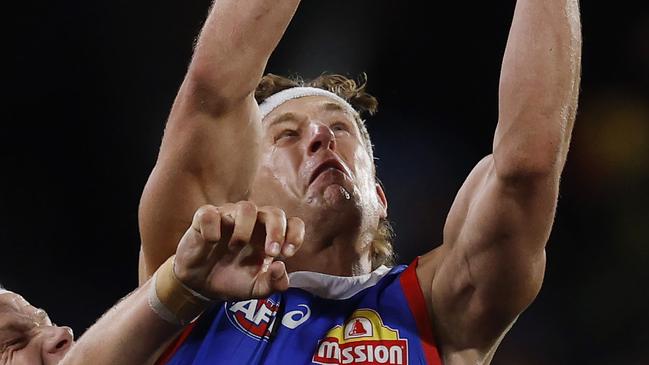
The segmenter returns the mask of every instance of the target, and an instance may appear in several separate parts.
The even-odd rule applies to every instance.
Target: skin
[[[33,306],[18,294],[11,292],[0,294],[0,365],[57,365],[74,343],[72,331],[69,327],[61,327],[53,325],[46,312]]]
[[[192,223],[180,240],[175,259],[174,272],[179,280],[208,297],[230,300],[265,297],[276,291],[286,290],[289,284],[284,263],[273,259],[281,257],[290,259],[300,248],[304,240],[304,223],[297,217],[286,217],[283,211],[273,207],[258,207],[248,201],[218,207],[207,205],[198,209],[193,218]],[[165,321],[150,309],[149,300],[151,279],[118,303],[92,326],[58,365],[84,365],[90,363],[94,365],[138,365],[155,363],[169,342],[178,335],[182,327]],[[195,316],[199,315],[206,307],[195,307]]]
[[[193,215],[199,207],[207,204],[220,205],[248,199],[252,180],[258,166],[259,146],[261,127],[259,112],[253,93],[269,58],[297,8],[299,0],[253,0],[243,1],[221,0],[215,1],[196,44],[195,53],[187,74],[170,113],[157,162],[143,192],[139,209],[139,223],[142,242],[140,261],[140,283],[145,282],[166,259],[175,251],[179,241],[191,223]]]
[[[149,278],[166,258],[176,253],[175,275],[186,285],[210,298],[241,299],[260,297],[288,288],[287,271],[310,270],[349,276],[370,271],[369,243],[380,218],[387,215],[387,199],[374,179],[374,168],[350,116],[335,110],[323,97],[306,97],[283,104],[262,120],[253,93],[268,59],[296,9],[299,1],[249,0],[217,1],[205,24],[191,66],[172,109],[158,160],[144,191],[140,208],[140,226],[142,238],[141,287],[114,307],[87,332],[60,364],[150,364],[182,328],[162,320],[148,305]],[[554,218],[560,176],[567,156],[579,89],[581,38],[577,0],[518,0],[501,72],[498,124],[491,153],[478,163],[459,191],[447,218],[442,245],[421,257],[417,271],[444,364],[489,364],[496,347],[517,316],[531,303],[541,287],[545,265],[545,247]],[[55,327],[36,310],[13,297],[7,311],[0,312],[4,364],[55,364],[72,341],[71,333]],[[313,181],[309,178],[326,162],[335,161],[333,169],[326,169]],[[15,346],[14,333],[25,334],[25,347]],[[8,317],[23,319],[12,324]]]
[[[312,96],[288,101],[269,114],[262,122],[263,130],[260,164],[252,184],[250,199],[256,202],[280,207],[289,215],[298,216],[305,222],[307,242],[293,259],[285,261],[289,271],[307,270],[346,276],[365,273],[371,270],[369,250],[374,230],[378,225],[379,218],[387,216],[387,202],[381,188],[375,181],[373,163],[362,141],[361,135],[353,115],[329,98],[321,96]],[[320,173],[319,166],[328,167]]]
[[[261,223],[258,206],[271,206],[284,212],[275,216],[279,227],[287,215],[301,218],[305,228],[304,244],[297,254],[278,263],[268,263],[282,257],[270,254],[266,245],[251,245],[258,267],[273,267],[271,279],[285,276],[286,271],[309,270],[341,275],[355,275],[370,271],[369,243],[380,218],[386,216],[387,199],[375,182],[372,163],[354,127],[338,128],[350,120],[332,112],[322,97],[306,97],[286,102],[262,120],[253,93],[268,59],[298,5],[298,1],[223,1],[216,2],[201,34],[190,68],[172,109],[157,162],[143,194],[140,207],[140,226],[142,239],[141,282],[145,281],[175,250],[198,208],[210,203],[218,208],[237,201],[247,213],[246,227]],[[568,151],[579,91],[581,36],[577,0],[518,0],[502,65],[499,93],[499,116],[492,151],[475,166],[458,193],[446,220],[442,245],[421,257],[417,272],[445,364],[489,363],[497,346],[518,315],[530,304],[540,290],[545,268],[545,248],[551,229],[557,202],[560,177]],[[249,267],[220,254],[193,273],[211,273],[217,265],[230,275],[224,282],[243,275],[253,287],[276,288],[267,275],[253,276]],[[178,273],[197,290],[221,297],[241,297],[234,288],[208,286],[199,274]],[[312,170],[328,160],[337,160],[341,168],[327,171],[309,185]],[[280,123],[273,123],[287,113],[293,114]],[[264,293],[246,288],[249,296]],[[279,238],[281,231],[269,233]]]

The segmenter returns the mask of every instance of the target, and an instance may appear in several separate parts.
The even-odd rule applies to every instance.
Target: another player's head
[[[387,220],[387,202],[382,188],[377,180],[372,145],[362,114],[373,114],[377,108],[377,99],[365,92],[365,80],[358,82],[339,75],[323,75],[309,82],[268,74],[261,80],[255,95],[261,109],[264,134],[260,169],[256,176],[251,197],[258,205],[273,205],[284,209],[288,214],[301,217],[307,224],[307,242],[310,234],[343,237],[346,232],[357,235],[359,244],[355,249],[360,255],[369,254],[373,268],[392,261],[391,229]],[[306,244],[299,252],[307,256],[311,248]]]
[[[46,312],[33,306],[21,296],[13,292],[4,290],[0,285],[0,365],[53,365],[58,363],[69,350],[73,342],[73,336],[70,328],[53,325]]]

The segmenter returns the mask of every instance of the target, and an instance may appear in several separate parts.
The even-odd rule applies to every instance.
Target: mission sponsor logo
[[[349,319],[342,325],[338,325],[328,331],[324,339],[319,343],[318,348],[312,359],[314,363],[323,364],[341,364],[374,365],[381,364],[408,365],[408,340],[400,338],[398,330],[394,330],[385,325],[378,313],[370,309],[361,309],[355,311]]]
[[[256,339],[268,340],[275,324],[276,314],[280,306],[271,299],[253,299],[251,300],[227,303],[226,308],[226,313],[227,317],[234,327],[240,330],[247,335]]]

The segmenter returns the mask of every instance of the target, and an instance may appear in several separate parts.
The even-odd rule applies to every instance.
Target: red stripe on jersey
[[[195,321],[186,327],[176,339],[171,343],[160,357],[155,363],[155,365],[164,365],[168,363],[185,341],[189,336],[194,328],[197,322]]]
[[[424,296],[417,277],[416,270],[418,262],[418,258],[415,259],[402,274],[400,280],[402,288],[410,309],[415,319],[420,337],[421,344],[426,360],[429,365],[443,365],[434,338],[432,324],[427,308]]]

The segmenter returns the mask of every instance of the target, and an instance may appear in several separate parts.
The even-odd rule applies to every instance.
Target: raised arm
[[[551,230],[557,201],[560,176],[567,155],[578,99],[581,49],[580,19],[577,0],[518,0],[503,61],[500,82],[499,119],[493,145],[493,153],[482,160],[473,170],[460,190],[447,218],[443,245],[422,258],[418,271],[421,284],[430,299],[435,328],[447,360],[455,356],[472,359],[487,357],[511,322],[531,303],[540,290],[545,268],[545,246]]]
[[[175,250],[176,245],[186,228],[190,225],[193,212],[201,205],[238,201],[247,196],[252,177],[257,167],[258,145],[261,131],[258,107],[254,99],[254,92],[270,56],[284,32],[298,5],[300,0],[215,0],[198,40],[192,60],[169,117],[156,165],[148,180],[140,202],[139,220],[142,245],[140,265],[140,283],[144,282]]]

